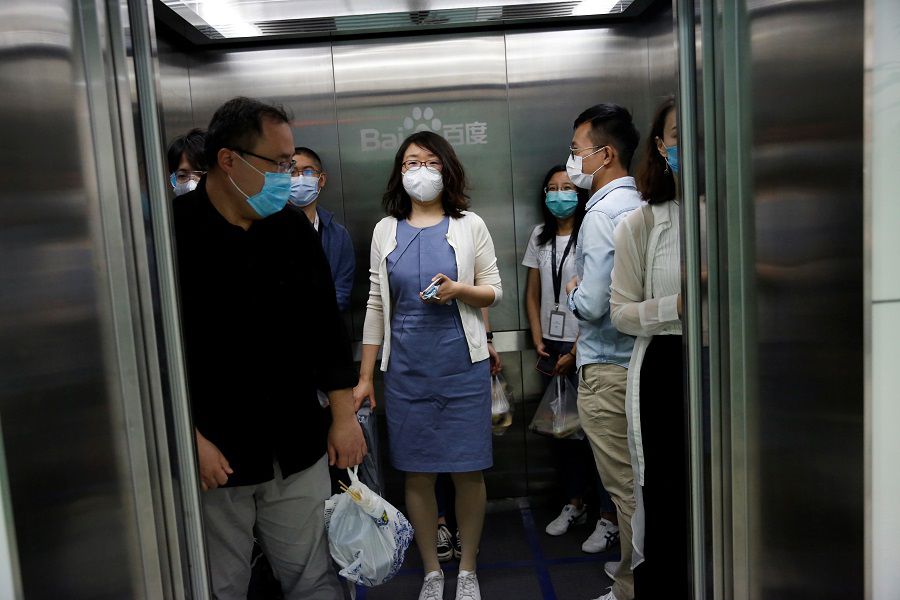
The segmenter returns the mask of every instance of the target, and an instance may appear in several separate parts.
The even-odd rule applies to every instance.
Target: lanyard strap
[[[552,249],[551,253],[552,259],[552,276],[554,292],[554,301],[556,305],[556,309],[558,309],[561,289],[562,277],[562,272],[563,266],[575,240],[574,234],[571,234],[558,268],[557,267],[557,262],[556,241],[555,236],[552,242]]]

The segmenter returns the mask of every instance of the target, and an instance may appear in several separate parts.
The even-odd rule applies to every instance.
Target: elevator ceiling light
[[[541,22],[554,19],[579,17],[636,16],[655,0],[562,0],[558,1],[524,0],[154,0],[160,14],[174,25],[172,13],[191,26],[191,30],[185,30],[183,24],[175,27],[196,43],[239,38],[278,38],[349,33],[405,31],[446,27],[463,27],[521,22]]]

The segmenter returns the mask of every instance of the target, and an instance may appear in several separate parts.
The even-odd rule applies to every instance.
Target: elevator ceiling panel
[[[156,0],[158,12],[168,14],[180,25],[179,29],[196,44],[247,38],[270,38],[389,31],[416,31],[444,27],[464,27],[522,22],[540,22],[564,18],[635,17],[651,0],[564,0],[552,1],[528,0],[268,0]]]

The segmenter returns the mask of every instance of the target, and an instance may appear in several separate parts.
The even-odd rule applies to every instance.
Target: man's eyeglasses
[[[308,167],[301,170],[295,167],[290,174],[294,177],[302,176],[311,177],[319,177],[322,175],[322,171],[311,167]]]
[[[249,155],[262,160],[266,161],[275,165],[278,173],[291,173],[296,164],[296,160],[283,160],[279,161],[238,148],[233,148],[234,151],[243,154]]]
[[[429,169],[440,172],[442,169],[442,165],[441,161],[437,160],[422,161],[409,159],[409,160],[403,161],[402,165],[407,171],[412,170],[416,170],[424,166]]]
[[[179,170],[172,174],[173,184],[173,188],[175,183],[184,184],[191,180],[199,182],[202,177],[206,172],[205,171],[191,170]]]
[[[569,151],[572,158],[574,159],[578,153],[588,150],[600,149],[606,146],[603,145],[596,145],[598,146],[593,146],[582,148],[578,148],[570,145]]]

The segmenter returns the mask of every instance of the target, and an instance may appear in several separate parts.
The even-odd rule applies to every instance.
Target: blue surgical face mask
[[[679,170],[679,161],[678,146],[676,145],[670,146],[672,147],[666,146],[663,142],[663,144],[666,149],[666,155],[667,153],[666,161],[669,167],[674,174],[678,174]]]
[[[291,191],[289,200],[292,205],[302,208],[307,206],[316,200],[319,194],[319,177],[303,175],[291,178]]]
[[[551,191],[546,194],[545,203],[549,211],[557,218],[566,218],[572,215],[576,211],[578,203],[578,198],[577,193],[573,190],[565,190],[563,191]]]
[[[282,210],[287,203],[291,193],[291,178],[289,173],[261,172],[236,153],[240,159],[257,172],[264,176],[265,180],[263,187],[257,194],[249,195],[242,191],[229,175],[229,180],[240,193],[245,196],[249,204],[260,217],[265,218]]]

